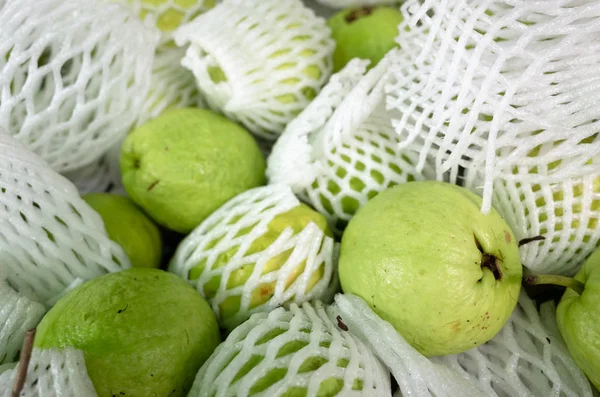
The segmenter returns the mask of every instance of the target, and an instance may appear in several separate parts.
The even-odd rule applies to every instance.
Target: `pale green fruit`
[[[403,21],[403,17],[399,9],[391,7],[380,7],[367,6],[360,8],[353,8],[342,10],[331,17],[327,22],[332,31],[332,36],[336,43],[336,48],[334,54],[334,72],[341,70],[351,59],[358,58],[371,60],[370,68],[375,66],[389,51],[397,46],[395,39],[399,35],[398,25]]]
[[[202,12],[214,7],[216,0],[124,0],[139,7],[140,11],[139,15],[143,20],[151,13],[156,19],[156,25],[162,32],[172,32],[182,24],[192,19]]]
[[[442,182],[426,181],[402,184],[382,192],[361,208],[350,222],[343,236],[339,266],[339,275],[344,292],[359,295],[385,320],[391,323],[410,344],[426,356],[454,354],[470,349],[490,340],[508,320],[516,304],[520,291],[522,272],[517,242],[510,228],[495,210],[486,215],[480,212],[481,199],[466,189]]]
[[[123,184],[129,196],[159,224],[181,233],[189,232],[215,210],[234,196],[246,190],[264,184],[265,160],[255,140],[246,130],[222,116],[205,109],[183,108],[169,110],[138,128],[128,136],[122,147],[121,166]]]
[[[71,291],[49,311],[38,326],[35,345],[42,349],[72,347],[84,351],[88,373],[100,397],[127,396],[185,396],[192,384],[195,374],[220,342],[220,335],[216,319],[208,303],[190,286],[183,280],[172,274],[155,269],[129,269],[124,271],[103,276],[88,282]]]
[[[557,321],[561,333],[571,354],[580,368],[585,372],[598,391],[600,391],[600,251],[596,251],[586,262],[575,278],[585,285],[581,295],[571,288],[567,288],[557,308]]]
[[[82,198],[101,216],[110,239],[119,244],[128,256],[133,267],[143,267],[158,268],[161,262],[162,250],[162,241],[159,229],[129,198],[114,194],[104,193],[86,195]]]

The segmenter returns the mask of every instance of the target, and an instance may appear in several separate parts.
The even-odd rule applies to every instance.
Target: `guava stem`
[[[20,359],[17,368],[17,374],[13,388],[12,393],[12,397],[17,397],[20,395],[25,383],[26,378],[29,364],[31,357],[36,331],[35,328],[26,332],[22,346],[20,354]]]
[[[524,277],[524,283],[531,285],[555,285],[562,286],[573,289],[577,293],[580,295],[584,292],[585,284],[573,278],[564,276],[556,275],[540,274],[542,275],[531,275]]]

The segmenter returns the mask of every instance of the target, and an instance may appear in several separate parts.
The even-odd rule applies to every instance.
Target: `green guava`
[[[216,0],[141,0],[141,5],[140,18],[145,19],[148,14],[155,13],[156,25],[162,32],[171,32],[178,28],[184,20],[185,16],[190,12],[185,10],[190,9],[200,3],[204,3],[202,6],[202,11],[210,9],[216,4]],[[189,20],[190,20],[201,12],[197,12],[196,14],[190,15]],[[169,2],[175,3],[173,5],[166,7],[164,6]],[[128,0],[130,3],[138,0]],[[162,13],[157,12],[162,9]]]
[[[464,188],[442,182],[424,181],[404,183],[382,192],[361,208],[350,222],[342,239],[339,273],[343,291],[357,295],[364,299],[378,315],[392,324],[411,345],[426,356],[455,354],[485,343],[497,333],[509,318],[518,300],[521,285],[522,271],[517,243],[511,229],[494,209],[487,214],[480,213],[481,199]]]
[[[351,59],[358,58],[371,60],[370,68],[375,66],[389,51],[398,46],[394,39],[399,35],[398,25],[403,21],[403,17],[399,9],[391,7],[383,7],[366,6],[361,8],[351,8],[343,10],[333,15],[327,22],[332,31],[332,36],[336,43],[336,48],[334,54],[334,72],[341,70]]]
[[[320,228],[328,237],[333,237],[326,220],[323,216],[305,204],[301,204],[291,210],[276,216],[267,226],[268,230],[262,235],[253,241],[245,255],[251,255],[263,251],[276,241],[286,228],[291,227],[294,234],[298,234],[312,222]],[[238,322],[230,323],[230,318],[239,312],[241,305],[241,295],[234,295],[225,299],[219,306],[221,323],[227,328],[235,327]],[[250,305],[251,309],[261,305],[270,300],[274,293],[277,281],[259,284],[252,292]],[[253,273],[255,264],[251,263],[233,271],[229,275],[227,282],[227,289],[238,287],[245,284]],[[294,248],[290,249],[270,258],[264,266],[262,274],[278,271],[286,262],[292,253]],[[216,275],[204,285],[203,292],[205,297],[210,300],[214,298],[218,292],[222,276]],[[212,266],[213,269],[221,268],[226,265],[241,247],[236,246],[218,256]],[[310,277],[307,290],[311,289],[323,278],[325,268],[323,263]],[[290,286],[304,271],[306,264],[304,259],[290,275],[286,281],[286,287]],[[206,258],[189,271],[189,278],[193,280],[198,279],[204,270],[207,263]],[[210,242],[211,246],[217,245],[220,239]],[[249,233],[251,229],[245,232]]]
[[[130,197],[158,223],[172,230],[182,233],[188,233],[214,211],[231,198],[244,191],[265,184],[265,160],[254,138],[242,127],[220,115],[205,109],[181,108],[169,110],[133,131],[124,142],[121,155],[121,167],[123,184]]]
[[[160,230],[135,204],[131,199],[120,195],[105,193],[89,194],[82,197],[94,210],[100,214],[109,237],[121,246],[129,258],[133,267],[144,267],[157,268],[161,265],[162,247],[162,242]]]
[[[49,311],[38,326],[35,346],[42,349],[72,347],[82,350],[85,356],[88,373],[100,397],[127,396],[185,396],[191,386],[196,373],[220,342],[219,328],[215,317],[208,303],[190,286],[183,280],[172,274],[155,269],[131,269],[113,273],[91,280],[69,292]]]

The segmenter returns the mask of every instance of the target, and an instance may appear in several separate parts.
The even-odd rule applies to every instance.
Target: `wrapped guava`
[[[65,178],[53,171],[46,162],[8,135],[0,133],[0,265],[11,287],[18,292],[50,306],[68,288],[82,281],[94,278],[107,273],[121,270],[130,266],[129,260],[121,247],[109,239],[100,216],[81,199],[75,186]]]
[[[198,373],[188,397],[233,396],[250,396],[256,394],[275,397],[292,396],[319,397],[357,397],[361,396],[383,397],[391,395],[391,390],[389,373],[367,347],[347,330],[341,318],[330,318],[319,300],[312,304],[304,303],[301,307],[291,303],[290,309],[278,308],[269,313],[258,313],[234,330],[225,341],[215,351]]]
[[[0,89],[3,93],[0,109],[0,127],[39,155],[59,173],[80,168],[97,160],[130,129],[140,112],[149,87],[153,55],[159,34],[144,26],[138,18],[120,5],[106,0],[8,0],[0,12]]]
[[[294,192],[325,216],[336,232],[340,233],[359,208],[380,192],[391,186],[409,181],[426,179],[429,168],[417,172],[418,152],[399,149],[400,142],[391,122],[393,114],[386,110],[384,88],[388,69],[399,52],[391,51],[376,67],[366,73],[367,62],[354,59],[339,73],[334,75],[314,101],[294,120],[288,125],[283,135],[277,142],[269,158],[267,173],[270,183],[283,183],[291,186]]]
[[[181,242],[171,262],[169,270],[179,275],[197,288],[198,292],[210,302],[223,328],[232,329],[256,312],[268,312],[279,306],[331,297],[338,284],[334,269],[337,259],[337,247],[324,217],[297,199],[289,187],[282,185],[273,185],[249,190],[233,198],[210,216]]]
[[[176,43],[180,46],[188,46],[182,65],[194,73],[199,88],[210,107],[241,123],[252,132],[266,139],[275,140],[284,129],[286,124],[305,108],[318,93],[331,74],[334,43],[324,19],[317,16],[299,0],[264,0],[253,2],[242,0],[225,0],[212,9],[200,15],[190,23],[179,28],[174,35]]]

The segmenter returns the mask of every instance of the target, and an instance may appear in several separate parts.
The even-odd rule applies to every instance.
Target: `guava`
[[[278,215],[268,224],[266,232],[254,240],[244,255],[247,256],[264,251],[275,242],[288,227],[292,228],[294,235],[302,232],[311,222],[318,226],[327,236],[334,237],[324,217],[305,204],[301,204],[288,211]],[[232,319],[240,310],[242,295],[233,295],[228,297],[219,304],[219,315],[221,323],[227,328],[231,328],[240,322]],[[269,301],[274,294],[277,280],[271,282],[258,284],[252,291],[250,301],[250,310]],[[249,279],[254,271],[255,263],[250,263],[229,273],[227,281],[227,290],[244,285]],[[265,274],[278,271],[287,261],[294,250],[294,246],[282,253],[271,257],[265,264],[261,274]],[[220,287],[222,275],[218,275],[209,280],[203,287],[204,296],[210,301],[215,297]],[[219,255],[211,267],[215,269],[223,268],[234,256],[241,247],[237,246]],[[324,265],[317,268],[311,275],[308,281],[307,291],[311,290],[324,276]],[[306,266],[306,259],[299,263],[297,267],[286,280],[285,287],[289,287],[303,272]],[[190,270],[189,275],[190,280],[198,279],[208,262],[204,260]],[[210,244],[218,244],[218,240]]]
[[[530,284],[551,284],[562,285],[567,287],[557,308],[557,324],[569,351],[577,364],[584,372],[598,391],[600,391],[600,249],[591,255],[574,278],[557,275],[530,275],[524,280]]]
[[[350,222],[342,238],[339,272],[343,292],[361,296],[377,314],[387,321],[414,347],[426,356],[448,355],[468,350],[491,340],[509,318],[518,300],[521,285],[522,271],[517,242],[511,229],[493,208],[488,214],[481,213],[481,198],[461,187],[437,181],[407,182],[382,192],[361,208]]]
[[[333,58],[334,72],[341,70],[351,59],[356,58],[367,59],[371,61],[370,67],[375,66],[389,51],[397,46],[395,39],[399,33],[398,26],[404,19],[398,8],[380,6],[365,6],[361,8],[351,8],[340,11],[332,16],[327,22],[332,31],[332,36],[336,43],[336,47]]]
[[[170,109],[133,131],[124,142],[121,155],[121,167],[123,184],[129,196],[157,222],[169,229],[182,233],[188,233],[216,209],[234,196],[248,189],[262,185],[265,181],[265,160],[254,138],[244,129],[235,123],[209,110],[192,108]]]
[[[117,194],[99,193],[95,194],[89,194],[82,197],[102,218],[107,232],[110,239],[119,244],[128,256],[133,267],[144,267],[157,268],[161,265],[162,247],[162,242],[160,230],[135,204],[131,199]]]
[[[108,274],[85,283],[69,292],[47,313],[38,326],[35,346],[44,349],[73,347],[84,352],[88,373],[100,397],[127,396],[185,396],[189,389],[198,370],[221,341],[216,319],[209,305],[195,290],[179,277],[161,270],[132,268],[124,271]]]

